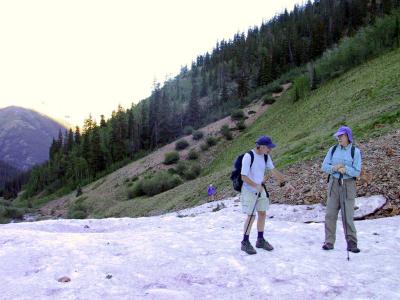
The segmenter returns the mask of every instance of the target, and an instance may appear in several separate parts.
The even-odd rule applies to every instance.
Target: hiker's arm
[[[279,180],[279,183],[282,185],[284,185],[287,181],[285,177],[281,172],[276,169],[271,169],[273,170],[270,170],[272,174],[273,177]]]
[[[262,185],[258,185],[254,182],[248,177],[244,175],[241,175],[241,177],[243,181],[244,182],[249,185],[255,188],[256,189],[258,190],[256,191],[262,192],[263,190],[263,189]]]
[[[271,172],[273,177],[279,180],[280,187],[287,187],[287,188],[290,192],[294,192],[295,189],[294,188],[288,181],[284,175],[279,171],[275,169],[272,169]]]
[[[348,165],[344,167],[345,171],[345,174],[352,177],[356,177],[360,176],[361,170],[361,160],[362,162],[360,150],[357,147],[354,154],[354,158],[353,163],[351,166],[348,166]]]
[[[322,171],[328,174],[332,174],[336,172],[341,168],[344,167],[342,164],[334,165],[332,163],[331,156],[332,156],[331,152],[333,148],[334,147],[331,147],[326,156],[322,164]]]

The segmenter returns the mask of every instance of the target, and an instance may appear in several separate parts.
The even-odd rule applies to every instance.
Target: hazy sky
[[[154,78],[163,83],[167,75],[174,76],[179,73],[181,66],[190,64],[199,55],[212,50],[218,40],[232,38],[236,32],[247,32],[248,27],[259,26],[263,20],[267,20],[284,9],[292,10],[295,3],[303,4],[303,1],[287,0],[280,1],[252,0],[241,1],[231,0],[152,0],[140,1],[116,0],[112,1],[94,0],[70,0],[66,1],[50,0],[0,0],[0,108],[11,105],[21,106],[34,109],[55,118],[80,126],[90,113],[98,122],[102,113],[108,118],[120,103],[125,108],[150,95]]]

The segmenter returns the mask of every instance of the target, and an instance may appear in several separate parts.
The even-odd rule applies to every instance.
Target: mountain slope
[[[65,131],[65,127],[48,117],[32,110],[13,106],[0,109],[0,158],[12,166],[22,170],[26,170],[37,164],[47,160],[52,139],[57,137],[59,130]]]
[[[0,189],[3,187],[5,182],[10,180],[20,173],[20,171],[19,170],[0,160]]]
[[[211,182],[217,186],[219,195],[233,195],[229,179],[231,164],[236,156],[254,146],[254,142],[259,135],[269,134],[278,145],[272,154],[275,164],[279,167],[314,158],[321,160],[329,147],[335,142],[332,136],[339,125],[346,123],[354,129],[356,141],[365,140],[391,132],[400,126],[400,86],[397,78],[400,71],[400,48],[376,59],[370,61],[325,84],[297,102],[293,102],[292,90],[288,91],[259,118],[240,135],[230,142],[225,140],[203,155],[215,158],[206,168],[202,177],[187,182],[173,189],[153,197],[139,197],[128,200],[128,191],[131,184],[130,179],[137,174],[138,167],[145,170],[150,167],[158,169],[152,155],[148,156],[117,171],[83,188],[83,194],[79,199],[72,193],[55,201],[47,210],[46,214],[57,215],[53,211],[62,210],[61,215],[66,216],[66,210],[75,203],[83,207],[88,217],[133,216],[153,215],[192,206],[207,201],[206,188]],[[308,180],[308,185],[319,186],[321,177],[315,176],[316,182]],[[299,178],[299,173],[306,174],[301,170],[293,170],[292,179]],[[365,161],[365,168],[374,169],[370,161]],[[395,166],[397,156],[389,158]],[[286,197],[282,195],[274,199],[283,201]],[[396,186],[391,185],[388,192],[392,193]],[[165,146],[172,150],[173,144]],[[299,185],[297,189],[301,190],[303,186]],[[43,201],[38,199],[37,205]],[[301,193],[298,197],[305,197]],[[159,165],[162,159],[158,159]]]
[[[350,254],[350,261],[346,260],[346,250],[342,227],[338,225],[337,240],[334,251],[321,251],[324,232],[324,223],[305,224],[291,218],[293,207],[271,205],[283,214],[281,219],[267,219],[266,236],[275,248],[271,253],[257,248],[258,254],[250,256],[239,250],[244,217],[236,203],[237,199],[225,199],[225,208],[212,213],[217,203],[208,204],[175,214],[169,214],[157,217],[90,220],[58,220],[0,225],[1,264],[0,273],[2,280],[0,291],[3,299],[211,299],[352,299],[356,294],[359,299],[398,299],[400,295],[398,285],[400,271],[398,267],[400,242],[398,234],[400,216],[374,220],[356,221],[361,254]],[[299,215],[310,213],[308,206],[296,207]],[[254,226],[250,237],[252,244],[256,236],[256,229]],[[57,280],[63,278],[71,281],[62,283]]]
[[[232,193],[228,176],[234,158],[239,154],[254,146],[254,142],[260,134],[269,134],[278,145],[272,155],[276,165],[281,166],[303,160],[323,156],[329,147],[335,142],[332,136],[339,125],[345,122],[354,129],[354,133],[357,140],[364,139],[390,132],[396,128],[400,128],[400,88],[398,78],[400,71],[400,48],[369,62],[344,74],[340,77],[327,83],[311,93],[307,98],[293,104],[291,91],[287,92],[275,103],[251,126],[241,135],[232,141],[226,141],[218,144],[214,150],[216,157],[206,170],[205,176],[185,183],[171,190],[153,197],[141,197],[127,201],[127,184],[110,186],[120,198],[102,200],[89,195],[94,195],[109,179],[105,178],[96,185],[92,186],[90,193],[86,194],[83,203],[88,206],[89,213],[98,216],[136,216],[152,214],[159,214],[165,211],[192,206],[207,201],[206,188],[212,181],[218,188],[219,194]],[[293,177],[299,177],[296,172]],[[316,184],[310,181],[310,185]]]

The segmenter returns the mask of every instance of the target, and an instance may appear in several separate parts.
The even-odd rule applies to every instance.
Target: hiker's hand
[[[342,174],[344,175],[346,172],[346,171],[345,167],[340,167],[337,171]]]
[[[257,188],[258,193],[262,193],[264,191],[264,187],[262,185],[258,185]]]
[[[333,171],[335,172],[339,172],[339,169],[344,167],[344,165],[340,164],[336,164],[338,165],[334,165],[332,168]]]

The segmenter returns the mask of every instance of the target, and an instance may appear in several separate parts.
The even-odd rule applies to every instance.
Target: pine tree
[[[262,55],[258,74],[257,82],[258,86],[261,86],[266,85],[272,81],[271,74],[271,68],[270,55],[269,57],[266,50],[264,50]]]
[[[63,148],[63,136],[60,128],[59,131],[57,143],[57,146],[56,147],[58,152],[61,152]]]
[[[208,87],[206,76],[206,73],[202,74],[202,80],[200,93],[200,97],[203,97],[207,96],[208,92],[207,93]]]
[[[104,115],[101,115],[100,127],[103,128],[105,128],[106,127],[106,123]]]
[[[75,143],[76,145],[80,145],[81,143],[81,137],[80,130],[79,126],[76,126],[75,130],[75,134],[74,137]]]
[[[87,132],[83,134],[82,150],[82,154],[83,158],[87,161],[90,161],[91,159],[91,150],[90,143],[91,145],[90,136],[89,132]]]
[[[90,145],[90,150],[89,163],[91,170],[95,173],[99,172],[105,169],[105,161],[101,145],[100,135],[99,131],[99,127],[95,127],[92,132],[92,137]]]
[[[227,103],[229,100],[229,96],[227,86],[225,81],[224,80],[222,87],[220,95],[221,102],[223,103]]]
[[[66,153],[70,153],[72,150],[74,142],[74,134],[71,128],[70,128],[68,132],[68,136],[66,140],[66,144],[65,149],[66,147]]]
[[[237,80],[237,91],[238,97],[240,101],[240,106],[243,107],[244,107],[245,103],[245,98],[248,94],[249,87],[248,86],[248,79],[247,75],[244,70],[242,70]]]
[[[188,105],[187,114],[188,114],[187,119],[187,125],[189,125],[193,127],[193,128],[197,128],[200,124],[200,106],[198,100],[198,89],[195,80],[192,80],[192,88],[190,100]]]
[[[173,132],[172,127],[172,116],[171,101],[167,95],[166,92],[163,92],[161,98],[160,108],[159,127],[159,139],[160,143],[165,144],[171,140]]]
[[[154,83],[154,89],[152,95],[150,99],[149,124],[150,132],[151,133],[150,138],[150,147],[153,149],[158,147],[159,146],[160,136],[159,132],[160,130],[160,125],[159,125],[161,117],[160,111],[161,97],[160,84],[158,83]]]
[[[53,137],[52,142],[49,150],[49,154],[50,160],[54,160],[56,153],[60,152],[59,151],[59,148],[58,143]]]
[[[94,127],[94,121],[90,113],[88,118],[84,120],[84,124],[83,131],[84,134],[91,131]]]
[[[140,124],[139,129],[139,133],[141,145],[142,150],[143,149],[149,149],[150,147],[150,139],[149,118],[149,101],[144,101],[139,104],[138,108],[139,112],[138,114],[140,117],[139,124]]]
[[[400,17],[396,16],[395,31],[396,47],[399,47],[400,45],[400,25],[399,18]]]
[[[392,9],[392,0],[381,0],[382,12],[384,14],[390,14],[390,13]]]
[[[132,110],[127,110],[128,118],[128,151],[130,158],[133,158],[133,155],[136,150],[135,137],[136,139],[136,126]]]
[[[111,119],[111,135],[110,139],[111,149],[111,155],[114,162],[120,161],[126,157],[127,152],[127,148],[126,141],[128,137],[127,132],[127,126],[126,115],[122,107],[120,105],[117,112]]]

